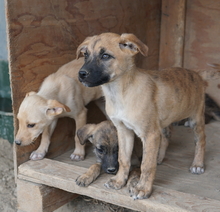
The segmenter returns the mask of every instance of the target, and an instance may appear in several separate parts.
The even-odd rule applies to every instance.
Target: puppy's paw
[[[46,152],[41,153],[43,152],[41,152],[33,151],[30,156],[30,158],[29,156],[30,160],[39,160],[43,159],[46,154]]]
[[[135,169],[132,171],[131,171],[127,184],[127,188],[130,194],[134,193],[133,192],[133,187],[134,189],[137,184],[138,184],[140,177],[140,169],[138,168],[136,169]]]
[[[72,153],[70,156],[71,160],[78,161],[84,160],[84,155],[81,155]]]
[[[193,174],[203,174],[205,171],[204,166],[197,166],[195,165],[190,167],[190,172]]]
[[[117,180],[117,178],[116,177],[112,177],[109,181],[104,184],[104,185],[106,188],[110,188],[118,190],[122,188],[125,184],[125,180],[123,181]]]
[[[130,196],[135,200],[138,199],[145,199],[149,198],[152,192],[152,187],[149,188],[151,189],[146,188],[146,186],[142,187],[144,186],[139,186],[139,184],[135,181],[133,181],[133,184],[130,184],[129,189]]]
[[[82,148],[75,148],[74,152],[70,155],[71,160],[78,161],[84,160],[85,156],[85,149],[82,145]]]
[[[85,174],[84,174],[80,176],[75,180],[77,181],[75,181],[78,186],[82,187],[86,187],[93,182],[93,179],[87,175]]]

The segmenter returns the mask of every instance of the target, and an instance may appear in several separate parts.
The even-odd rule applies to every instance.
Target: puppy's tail
[[[216,79],[220,78],[220,64],[206,64],[212,67],[214,69],[207,70],[203,69],[205,70],[199,69],[194,69],[194,71],[198,73],[205,81],[208,80],[212,79]]]

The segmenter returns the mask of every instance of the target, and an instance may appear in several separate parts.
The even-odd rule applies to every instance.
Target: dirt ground
[[[17,212],[16,191],[16,187],[14,179],[13,161],[12,146],[8,141],[0,138],[0,212]],[[79,196],[78,198],[57,210],[59,212],[73,211],[76,212],[134,212],[131,210],[127,209],[100,201],[84,196]]]

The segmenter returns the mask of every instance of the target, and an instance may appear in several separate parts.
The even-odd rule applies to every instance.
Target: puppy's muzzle
[[[79,80],[82,81],[88,77],[89,76],[89,72],[85,70],[81,69],[79,72]]]

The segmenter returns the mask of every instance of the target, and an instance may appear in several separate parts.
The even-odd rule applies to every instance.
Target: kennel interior
[[[37,91],[44,78],[55,71],[62,65],[75,58],[77,46],[87,37],[105,32],[128,33],[133,33],[149,46],[149,56],[145,58],[139,55],[137,59],[139,66],[150,69],[159,69],[174,66],[182,66],[188,68],[194,68],[211,69],[206,63],[218,63],[220,56],[220,30],[219,26],[220,14],[220,2],[205,0],[123,0],[119,1],[115,0],[55,0],[51,1],[35,0],[6,0],[8,41],[9,45],[9,63],[12,94],[15,134],[18,128],[16,116],[20,104],[26,93],[30,91]],[[182,126],[176,128],[169,147],[163,164],[158,167],[153,193],[150,199],[133,201],[125,188],[117,191],[106,189],[103,185],[110,176],[105,174],[100,176],[98,180],[87,188],[78,187],[74,182],[77,176],[83,173],[89,165],[93,163],[95,159],[92,153],[88,153],[85,161],[76,163],[70,160],[69,156],[74,146],[74,121],[67,118],[60,119],[53,135],[49,151],[45,159],[38,161],[29,161],[29,154],[39,146],[39,139],[32,145],[24,147],[14,146],[14,155],[15,173],[17,177],[18,197],[18,210],[28,212],[53,211],[80,194],[86,195],[107,202],[140,211],[220,211],[220,188],[219,184],[220,178],[220,142],[219,123],[214,121],[206,126],[207,139],[206,158],[206,172],[202,175],[192,175],[188,171],[194,152],[193,136],[191,130]],[[219,86],[219,80],[208,81],[207,93],[220,105]],[[90,108],[90,122],[98,122],[104,119],[101,114],[91,103]]]

